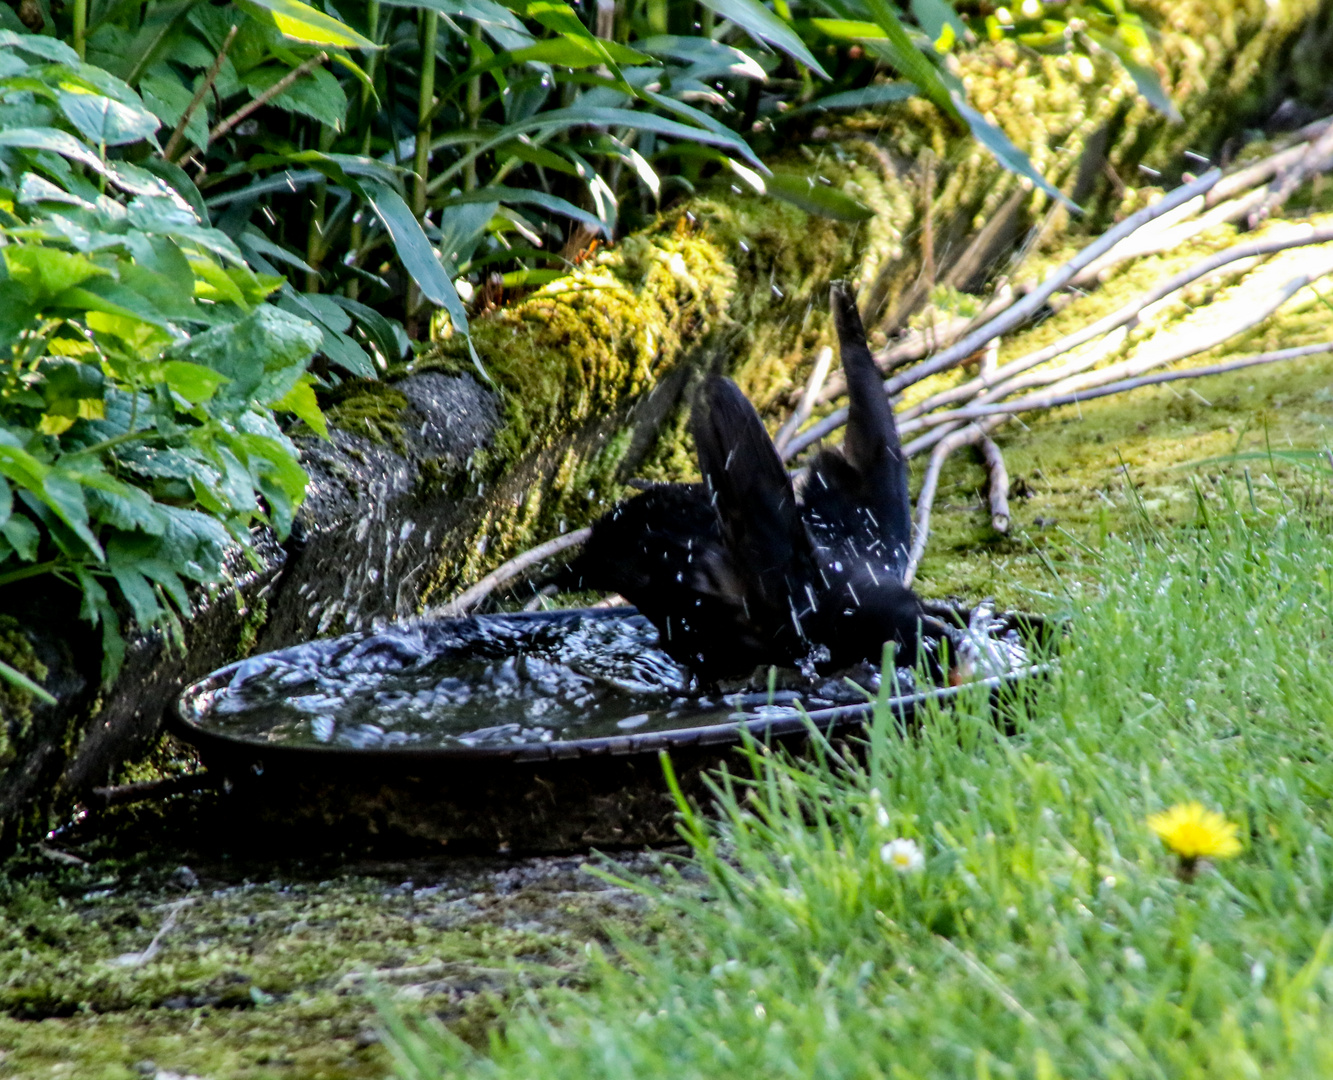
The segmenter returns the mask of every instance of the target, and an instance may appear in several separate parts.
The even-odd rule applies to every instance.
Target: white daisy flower
[[[883,845],[880,854],[883,862],[900,873],[905,874],[921,870],[924,865],[924,856],[918,844],[913,839],[897,838]]]

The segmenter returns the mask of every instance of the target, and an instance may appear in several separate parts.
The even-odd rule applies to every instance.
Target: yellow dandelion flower
[[[1149,816],[1146,823],[1173,852],[1189,864],[1200,858],[1227,858],[1238,854],[1242,847],[1237,837],[1238,826],[1228,821],[1219,813],[1205,809],[1198,801],[1175,805],[1165,812]]]

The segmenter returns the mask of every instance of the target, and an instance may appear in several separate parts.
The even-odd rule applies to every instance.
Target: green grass
[[[1071,628],[1052,677],[1006,707],[1013,733],[1002,733],[980,695],[925,717],[918,732],[904,737],[887,716],[876,721],[859,765],[835,752],[797,762],[755,751],[753,778],[723,783],[718,816],[685,816],[694,872],[650,892],[679,918],[655,943],[621,943],[619,956],[600,965],[592,990],[514,1014],[484,1054],[466,1048],[429,1021],[404,1020],[393,1005],[382,1006],[402,1077],[468,1076],[561,1078],[944,1077],[1313,1077],[1333,1074],[1333,655],[1331,648],[1333,529],[1313,488],[1284,514],[1253,512],[1242,484],[1227,510],[1210,510],[1164,537],[1146,524],[1139,540],[1109,538],[1094,557],[1096,585],[1067,582]],[[1185,882],[1144,818],[1173,803],[1196,799],[1238,823],[1244,851]],[[915,839],[927,855],[923,871],[903,876],[880,861],[880,846],[897,836]]]

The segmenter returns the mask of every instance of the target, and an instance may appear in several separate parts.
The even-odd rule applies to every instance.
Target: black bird
[[[787,472],[758,415],[733,382],[710,377],[691,417],[704,484],[656,486],[620,505],[594,524],[590,540],[558,580],[564,585],[615,590],[635,604],[657,627],[664,650],[707,680],[748,673],[757,665],[795,666],[811,660],[822,670],[835,670],[866,659],[878,664],[884,643],[896,642],[898,664],[913,664],[923,614],[916,597],[900,582],[911,535],[906,472],[896,428],[849,288],[835,282],[830,295],[852,402],[844,452],[824,451],[815,459],[799,502]]]

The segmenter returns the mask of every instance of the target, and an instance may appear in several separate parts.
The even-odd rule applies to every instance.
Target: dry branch
[[[498,567],[474,585],[440,607],[431,610],[428,614],[440,616],[452,616],[465,615],[493,592],[521,575],[524,571],[561,552],[584,542],[591,534],[591,528],[584,528],[555,538],[522,553]]]
[[[1042,285],[975,330],[929,360],[886,381],[885,390],[890,396],[934,374],[953,368],[981,349],[993,339],[1024,323],[1044,306],[1049,297],[1069,283],[1077,273],[1134,231],[1184,202],[1209,190],[1221,177],[1220,170],[1213,169],[1190,184],[1179,187],[1154,204],[1139,211],[1089,245],[1047,277]],[[802,449],[847,423],[847,409],[843,408],[793,438],[783,456],[787,460]]]
[[[238,32],[239,27],[233,23],[213,63],[173,131],[166,146],[162,152],[162,157],[168,162],[172,161],[183,139],[185,129],[197,108],[216,80],[230,47]]]
[[[1318,139],[1311,143],[1297,162],[1274,179],[1265,193],[1263,201],[1248,217],[1249,228],[1253,229],[1284,204],[1287,200],[1310,175],[1327,170],[1333,163],[1333,126],[1330,126]]]
[[[939,408],[989,391],[992,396],[1001,397],[1047,380],[1019,381],[1016,376],[1112,331],[1135,322],[1144,309],[1164,299],[1173,293],[1231,263],[1274,253],[1296,247],[1333,242],[1333,225],[1319,229],[1301,226],[1283,235],[1235,245],[1198,262],[1164,281],[1119,309],[1045,347],[998,368],[989,380],[983,375],[930,397],[903,412],[902,419],[908,421]]]
[[[209,133],[209,141],[213,141],[225,134],[271,100],[281,94],[301,77],[329,59],[326,51],[308,59],[249,102],[221,121]]]
[[[1333,341],[1250,355],[1227,362],[1150,375],[1116,379],[1103,384],[1067,392],[1038,394],[1008,402],[970,406],[935,416],[924,418],[923,422],[956,423],[996,416],[1007,416],[1022,412],[1071,405],[1151,385],[1162,384],[1179,380],[1225,374],[1244,369],[1333,351]]]
[[[935,446],[928,464],[918,496],[916,526],[907,567],[902,580],[909,588],[913,581],[928,539],[931,513],[941,471],[946,460],[954,451],[964,446],[975,444],[983,439],[1006,418],[999,417],[985,419],[950,433]]]
[[[990,505],[992,525],[998,533],[1008,533],[1010,517],[1008,501],[1009,478],[1002,452],[996,443],[987,436],[979,440],[979,447],[988,475],[988,500]]]
[[[833,351],[830,347],[824,346],[817,353],[815,364],[799,403],[791,416],[782,426],[774,440],[775,445],[780,453],[799,427],[809,416],[819,397],[832,365]]]

